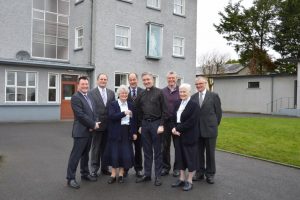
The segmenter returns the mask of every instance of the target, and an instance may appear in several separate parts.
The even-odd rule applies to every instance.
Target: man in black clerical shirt
[[[164,129],[163,125],[167,117],[167,109],[164,96],[161,90],[153,86],[154,83],[153,76],[151,73],[146,72],[142,74],[142,80],[145,87],[146,88],[136,100],[136,104],[138,113],[140,131],[142,140],[142,144],[144,152],[144,176],[136,180],[137,183],[149,181],[151,180],[151,176],[153,159],[153,149],[154,151],[155,175],[155,180],[154,184],[159,187],[162,183],[160,178],[162,169],[162,157],[161,148],[162,144],[161,133],[163,133]]]

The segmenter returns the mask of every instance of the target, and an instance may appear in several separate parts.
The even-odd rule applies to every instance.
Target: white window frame
[[[70,46],[69,48],[70,43],[69,30],[70,26],[69,21],[71,5],[70,4],[70,0],[60,0],[60,1],[69,3],[69,6],[68,15],[58,13],[58,11],[54,13],[55,12],[46,11],[45,6],[43,10],[39,9],[33,7],[35,5],[32,3],[32,21],[31,19],[32,24],[31,45],[31,52],[32,58],[44,60],[69,61],[69,56]],[[56,36],[46,35],[46,14],[52,15],[51,14],[57,15],[56,18],[56,23],[54,22],[49,22],[57,25],[56,32]],[[42,34],[34,33],[33,31],[34,25],[34,21],[42,21],[44,26],[43,25],[43,29],[44,33]],[[43,56],[37,56],[33,55],[33,47],[34,43],[37,44],[43,44]],[[47,56],[45,55],[46,49],[46,45],[51,46],[55,46],[56,50],[55,51],[56,58],[45,57]],[[66,47],[67,49],[67,58],[63,59],[62,58],[58,58],[58,48],[59,46]],[[67,36],[65,37],[59,37],[58,34],[58,25],[67,26]],[[34,42],[34,35],[39,36],[43,38],[43,42]],[[43,18],[34,18],[34,12],[38,12],[43,15]],[[46,42],[46,38],[50,38],[55,39],[55,44],[51,44]],[[59,44],[59,39],[66,40],[67,40],[67,42],[66,46],[60,45]],[[67,22],[65,23],[61,21],[62,22],[58,22],[63,18],[67,18]],[[46,4],[45,2],[47,1],[43,0],[41,1],[44,1],[44,5]],[[57,4],[57,11],[58,9],[58,2]]]
[[[126,50],[130,50],[131,48],[131,28],[132,27],[118,24],[115,24],[115,48],[120,49]],[[127,37],[123,35],[117,35],[117,29],[118,27],[123,28],[128,28],[128,37]],[[117,44],[117,37],[126,38],[128,39],[128,45],[126,46],[122,46]]]
[[[163,56],[163,26],[164,25],[151,22],[149,22],[145,24],[147,24],[146,35],[146,58],[155,59],[161,59]],[[151,35],[152,31],[152,26],[160,27],[160,31],[159,35],[160,37],[158,43],[157,40],[153,41],[152,40],[152,39],[148,37]],[[154,45],[155,46],[157,46],[157,42],[160,46],[159,45],[159,49],[153,49]],[[158,39],[156,38],[155,38],[153,39]],[[156,42],[156,45],[155,44]],[[155,54],[157,55],[154,55]]]
[[[38,72],[34,71],[16,70],[6,70],[5,73],[5,103],[37,103],[38,101]],[[20,72],[26,73],[26,82],[25,86],[18,86],[17,83],[17,73]],[[14,101],[8,101],[6,97],[7,97],[7,93],[6,91],[7,87],[14,87],[15,98]],[[25,90],[25,101],[18,101],[17,98],[17,89],[20,88],[24,88]],[[33,89],[31,88],[35,89],[35,101],[28,101],[27,94],[27,89]],[[15,77],[14,76],[15,83],[14,81],[14,85],[8,85],[7,82],[7,77],[8,73],[10,73],[13,72]],[[28,74],[31,73],[35,74],[35,86],[29,86],[28,81]]]
[[[60,94],[59,89],[59,77],[60,77],[58,73],[50,73],[52,72],[48,73],[48,85],[47,102],[50,103],[59,103],[60,96],[58,95]],[[56,97],[55,101],[49,101],[49,90],[51,89],[55,89],[56,91]],[[50,76],[53,75],[56,77],[55,84],[56,84],[55,87],[51,86],[50,85]]]
[[[83,26],[78,26],[80,27],[76,27],[75,30],[75,50],[83,49],[84,43],[84,30]],[[82,30],[82,36],[79,36],[79,31]],[[80,47],[79,44],[79,40],[82,40],[82,44]]]
[[[116,75],[126,76],[125,80],[126,82],[126,84],[123,84],[127,86],[129,85],[128,77],[129,73],[125,72],[115,72],[114,75],[114,88],[115,90],[114,91],[117,98],[118,93],[117,95],[117,90],[120,86],[121,85],[117,86],[116,85],[116,77],[115,79]]]
[[[161,0],[147,0],[147,7],[150,8],[158,10],[162,9],[161,8]],[[154,4],[157,3],[157,5]]]
[[[153,75],[154,86],[158,88],[159,86],[159,76],[154,74]]]
[[[175,57],[179,57],[183,58],[184,56],[185,48],[184,50],[185,46],[185,38],[180,36],[173,36],[173,56]],[[182,54],[176,54],[175,52],[175,48],[179,48],[182,49]],[[176,39],[180,39],[182,41],[182,45],[176,45],[175,43]]]
[[[176,0],[174,0],[174,5],[173,14],[181,16],[185,16],[185,0],[181,0],[181,4],[177,4],[176,1]],[[177,7],[181,7],[182,9],[182,13],[177,13],[175,8]]]

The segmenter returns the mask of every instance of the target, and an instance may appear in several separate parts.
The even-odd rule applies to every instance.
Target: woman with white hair
[[[200,110],[198,104],[195,102],[190,100],[191,92],[191,85],[184,83],[179,87],[179,94],[181,101],[175,106],[176,116],[174,127],[172,130],[172,134],[174,134],[176,142],[175,149],[175,161],[178,165],[178,169],[180,170],[180,175],[179,180],[172,184],[172,187],[182,187],[183,191],[188,191],[192,189],[192,179],[198,165],[197,147],[198,135],[198,128],[197,123],[199,119],[199,114]],[[188,175],[186,179],[185,172],[186,169],[188,169]]]
[[[108,181],[109,185],[117,181],[117,170],[118,172],[118,183],[124,183],[124,169],[129,169],[133,166],[134,162],[133,149],[132,144],[132,140],[136,140],[137,136],[136,134],[137,132],[134,113],[133,108],[133,104],[127,100],[129,91],[128,87],[122,84],[117,91],[119,98],[117,101],[112,102],[108,109],[109,113],[108,115],[109,119],[108,134],[108,143],[106,146],[104,157],[108,165],[112,167],[111,176]]]

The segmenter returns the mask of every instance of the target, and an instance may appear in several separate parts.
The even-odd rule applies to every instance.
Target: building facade
[[[171,70],[178,73],[181,81],[193,83],[195,75],[196,53],[196,34],[197,0],[104,0],[100,1],[92,0],[16,0],[9,3],[1,2],[0,13],[1,18],[0,23],[2,30],[0,34],[0,94],[0,122],[72,119],[72,113],[69,99],[76,90],[76,81],[79,76],[86,75],[90,77],[92,87],[96,87],[96,78],[99,73],[104,73],[108,75],[108,88],[115,90],[122,84],[128,84],[127,79],[128,72],[135,72],[140,76],[142,72],[149,71],[155,75],[155,83],[158,88],[166,85],[165,75]]]

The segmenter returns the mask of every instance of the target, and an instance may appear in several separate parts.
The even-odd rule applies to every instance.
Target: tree
[[[234,46],[235,50],[240,54],[241,59],[241,63],[247,65],[251,68],[255,68],[253,72],[262,74],[266,71],[273,71],[271,65],[266,68],[263,64],[271,61],[266,49],[271,45],[271,37],[275,26],[276,20],[277,7],[276,6],[279,0],[254,0],[253,6],[247,9],[241,5],[242,1],[235,3],[229,2],[227,6],[225,7],[224,12],[219,12],[221,19],[219,25],[214,24],[215,27],[218,33],[222,34],[224,38],[228,41],[228,44]]]
[[[210,75],[214,75],[223,74],[224,72],[224,67],[225,63],[229,60],[228,58],[229,56],[225,54],[221,54],[216,52],[210,52],[212,53],[208,53],[201,56],[199,60],[201,72],[202,72],[203,76],[206,76],[208,80],[208,84],[209,90],[212,90],[213,84],[213,80],[210,76]]]
[[[296,64],[290,61],[290,59],[300,59],[300,0],[287,0],[281,2],[279,8],[278,16],[279,22],[275,27],[274,38],[273,37],[274,45],[274,49],[280,53],[282,58],[276,62],[278,66],[276,71],[280,72],[291,73],[295,73],[297,68]]]

